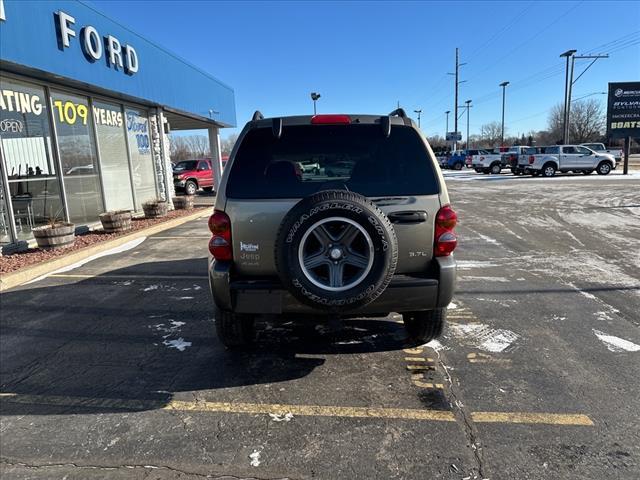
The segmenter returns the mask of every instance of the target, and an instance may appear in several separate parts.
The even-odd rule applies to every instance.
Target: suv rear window
[[[417,132],[413,128],[394,125],[388,138],[383,135],[379,125],[305,125],[284,127],[281,139],[275,138],[271,128],[259,128],[249,131],[242,141],[233,163],[226,189],[226,197],[241,199],[274,198],[293,198],[304,197],[321,190],[332,189],[347,189],[369,197],[413,195],[427,195],[439,193],[439,185],[426,149]]]

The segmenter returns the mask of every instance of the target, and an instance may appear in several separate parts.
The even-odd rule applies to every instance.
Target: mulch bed
[[[25,267],[53,259],[98,243],[103,242],[141,230],[166,221],[192,214],[197,211],[206,209],[208,207],[196,207],[191,210],[175,210],[168,212],[167,216],[155,219],[139,218],[132,219],[132,229],[126,232],[114,233],[106,233],[101,230],[94,230],[81,235],[76,235],[75,241],[73,245],[66,248],[51,250],[44,250],[37,248],[32,248],[0,257],[0,273],[10,273]]]

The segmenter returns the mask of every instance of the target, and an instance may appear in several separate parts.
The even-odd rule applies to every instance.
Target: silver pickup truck
[[[532,147],[519,156],[518,168],[522,170],[525,174],[540,175],[547,177],[554,176],[557,171],[590,174],[594,171],[601,175],[606,175],[616,168],[616,161],[613,155],[607,154],[599,154],[586,147],[578,145],[557,145],[546,147]]]

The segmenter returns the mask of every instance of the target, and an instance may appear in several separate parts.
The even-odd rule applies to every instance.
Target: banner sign
[[[607,118],[607,137],[612,138],[622,138],[627,137],[640,138],[640,82],[624,82],[622,83],[609,83]]]

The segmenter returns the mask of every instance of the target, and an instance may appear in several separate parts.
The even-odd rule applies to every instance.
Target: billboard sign
[[[607,118],[607,137],[612,138],[622,138],[627,137],[640,138],[640,82],[622,82],[620,83],[609,83]]]
[[[456,141],[460,141],[462,140],[462,136],[461,132],[447,132],[446,139],[446,140],[451,142]]]

